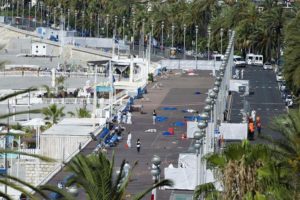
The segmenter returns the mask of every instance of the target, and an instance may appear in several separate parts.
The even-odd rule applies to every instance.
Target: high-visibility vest
[[[250,132],[254,132],[255,131],[254,127],[254,123],[249,123],[249,128]]]

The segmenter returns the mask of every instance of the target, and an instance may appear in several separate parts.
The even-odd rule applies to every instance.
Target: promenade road
[[[134,195],[147,188],[153,183],[150,171],[151,163],[151,159],[154,154],[159,155],[162,161],[161,166],[162,171],[161,178],[164,178],[163,169],[168,166],[170,161],[176,168],[179,153],[187,152],[192,141],[187,139],[182,140],[180,135],[186,132],[186,126],[182,127],[175,127],[175,135],[171,136],[163,136],[162,133],[170,127],[174,127],[173,123],[179,121],[184,121],[184,116],[192,116],[192,113],[185,113],[181,110],[193,109],[201,112],[204,105],[204,101],[207,95],[207,90],[212,87],[214,81],[209,71],[198,71],[192,76],[186,74],[182,74],[178,71],[174,71],[163,77],[158,77],[156,82],[151,83],[147,86],[148,94],[144,94],[144,99],[139,99],[135,101],[135,105],[143,105],[144,114],[137,112],[133,112],[132,125],[125,125],[126,129],[123,140],[115,147],[108,149],[108,155],[115,151],[115,164],[117,171],[123,159],[128,160],[131,165],[138,160],[138,165],[134,170],[133,177],[128,187],[128,199]],[[47,183],[55,185],[65,177],[69,173],[61,171]],[[152,123],[152,112],[155,108],[158,116],[163,116],[168,118],[163,122],[157,122],[155,126]],[[158,193],[158,199],[162,200],[169,199],[172,191],[168,190],[160,190]],[[132,148],[126,150],[125,145],[127,138],[127,131],[131,131],[132,135]],[[96,146],[95,142],[91,142],[82,152],[89,155]],[[137,153],[135,144],[138,137],[141,141],[141,152]],[[144,133],[148,129],[157,129],[157,133]],[[84,193],[81,191],[77,199],[85,199]],[[161,110],[165,107],[173,107],[178,110]],[[150,194],[149,196],[144,199],[150,199]],[[159,86],[154,88],[154,85]]]

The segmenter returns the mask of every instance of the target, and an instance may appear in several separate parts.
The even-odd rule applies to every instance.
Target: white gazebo
[[[36,149],[40,149],[40,127],[45,125],[45,121],[43,119],[39,118],[35,118],[33,119],[32,119],[21,124],[23,126],[30,126],[35,128],[37,132],[36,137]]]

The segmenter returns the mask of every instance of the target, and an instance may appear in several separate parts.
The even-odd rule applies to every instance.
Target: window
[[[45,48],[45,46],[42,47]]]
[[[38,48],[38,46],[35,47]]]

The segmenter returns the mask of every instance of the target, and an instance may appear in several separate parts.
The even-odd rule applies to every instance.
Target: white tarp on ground
[[[231,79],[230,81],[230,85],[229,90],[232,91],[239,92],[239,86],[246,86],[246,89],[245,94],[248,95],[249,95],[249,80],[239,80]]]
[[[198,123],[194,121],[187,121],[187,138],[194,138],[194,134],[196,131],[200,131],[200,129],[198,127]]]
[[[197,185],[197,179],[196,181],[197,175],[197,171],[196,167],[197,163],[197,158],[196,154],[191,153],[187,153],[183,154],[179,154],[178,166],[180,167],[176,168],[164,168],[165,178],[170,179],[171,179],[174,183],[173,187],[169,188],[168,187],[165,189],[175,189],[190,190],[194,190],[194,189]],[[199,181],[204,180],[205,180],[206,183],[211,182],[215,182],[215,179],[213,178],[213,174],[211,170],[206,170],[206,173],[202,173],[198,170],[199,176]],[[200,170],[201,168],[201,164],[205,165],[205,162],[201,162],[201,159],[198,157],[199,166],[198,166]],[[205,174],[205,179],[202,178],[204,177],[200,177],[200,174]],[[205,170],[205,166],[202,166],[202,169]],[[199,184],[203,184],[199,182],[198,182]]]
[[[226,140],[242,140],[247,139],[247,134],[248,130],[247,123],[221,123],[221,124],[220,128],[219,126],[220,134],[224,136],[222,137]]]
[[[171,59],[167,59],[165,60],[161,60],[161,63],[162,67],[166,67],[168,69],[184,69],[188,70],[189,69],[208,70],[219,70],[219,66],[220,67],[222,62],[221,61],[217,61],[211,60],[210,61],[204,60],[189,60]]]

